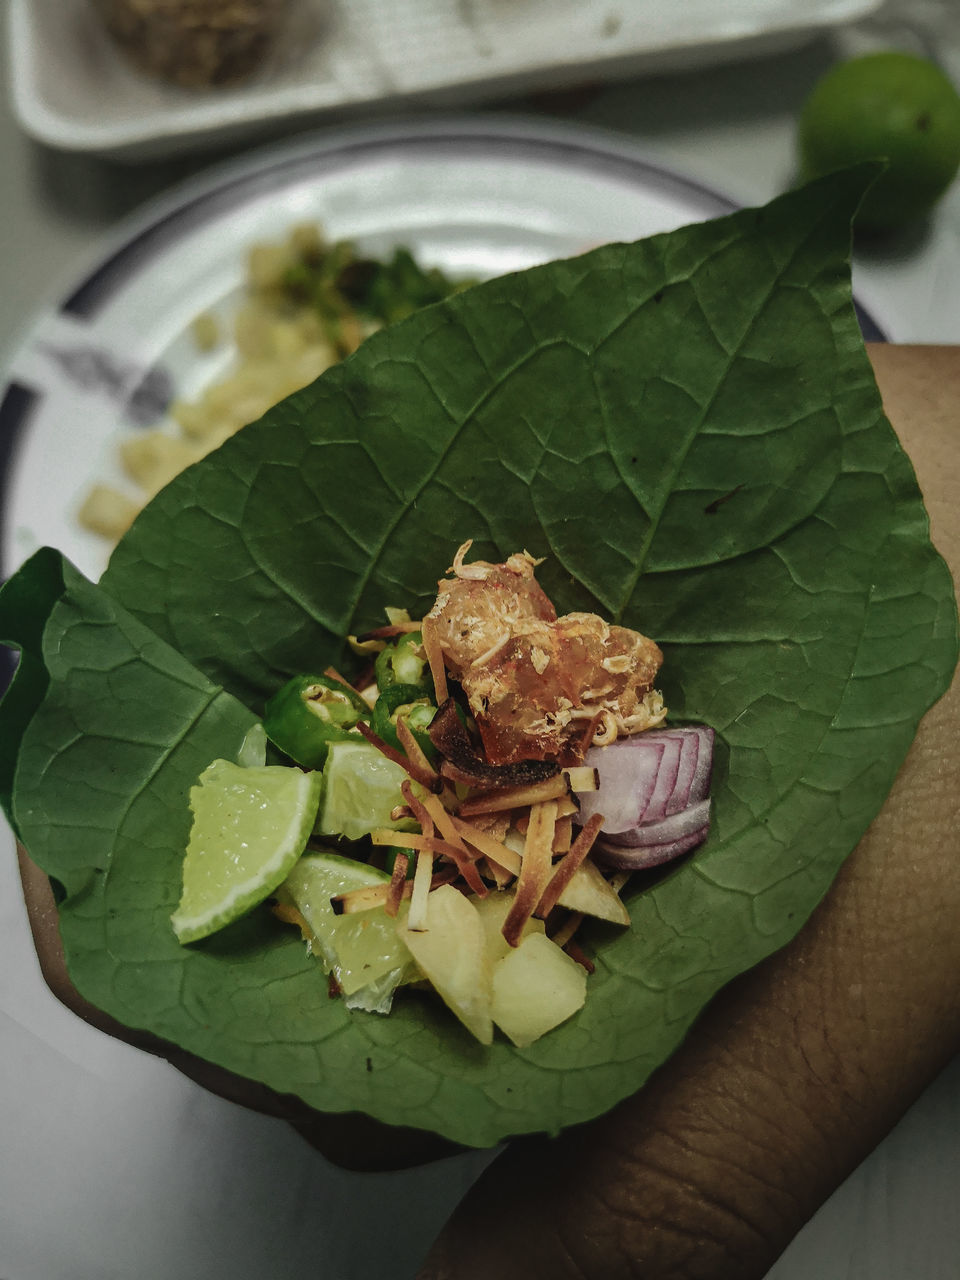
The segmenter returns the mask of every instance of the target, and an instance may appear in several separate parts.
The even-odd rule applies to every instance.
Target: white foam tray
[[[630,0],[294,0],[287,28],[258,75],[243,86],[197,93],[155,82],[128,66],[104,33],[87,0],[8,0],[11,63],[9,80],[14,109],[24,129],[36,139],[59,148],[137,157],[193,147],[253,132],[289,118],[407,103],[457,105],[502,95],[689,65],[795,43],[817,31],[860,19],[880,8],[881,0]]]

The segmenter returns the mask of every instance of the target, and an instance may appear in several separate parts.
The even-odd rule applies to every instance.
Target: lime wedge
[[[341,835],[350,840],[356,840],[378,828],[407,829],[412,825],[409,820],[394,821],[391,817],[392,808],[403,803],[401,785],[409,777],[402,767],[386,757],[373,745],[361,738],[357,741],[338,741],[330,744],[323,770],[324,787],[317,828],[320,835]]]
[[[301,855],[312,830],[320,799],[321,775],[281,766],[243,767],[226,760],[218,760],[209,765],[189,794],[194,818],[183,867],[183,887],[180,903],[170,920],[181,944],[204,938],[240,917],[270,894],[283,881]]]
[[[344,995],[350,997],[373,986],[377,988],[373,1005],[357,1004],[374,1009],[404,979],[411,960],[409,950],[398,937],[396,920],[388,916],[382,906],[337,916],[330,902],[331,897],[352,890],[389,882],[389,876],[374,867],[331,853],[309,853],[299,860],[283,884],[281,893],[294,903],[313,933],[312,950],[320,956],[327,971],[332,971]]]

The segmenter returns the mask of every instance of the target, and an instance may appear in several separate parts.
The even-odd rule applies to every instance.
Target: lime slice
[[[322,959],[327,970],[333,972],[344,995],[350,997],[368,987],[377,986],[375,1005],[404,978],[411,959],[409,951],[398,936],[396,920],[388,916],[382,907],[341,915],[335,913],[330,901],[331,897],[351,890],[389,882],[389,876],[376,868],[332,853],[310,853],[299,860],[283,884],[281,892],[292,901],[306,921],[313,935],[312,948]],[[386,979],[387,993],[379,990]]]
[[[321,775],[281,766],[243,767],[226,760],[215,760],[203,773],[189,795],[194,818],[183,867],[183,887],[180,903],[171,918],[176,936],[182,944],[198,940],[231,923],[267,897],[283,881],[301,855],[312,830],[320,799]]]
[[[404,803],[400,786],[409,777],[402,767],[386,757],[368,741],[362,740],[331,742],[323,771],[324,787],[317,828],[321,835],[342,835],[350,840],[356,840],[378,828],[408,828],[413,825],[409,820],[393,820],[390,815],[393,808]]]

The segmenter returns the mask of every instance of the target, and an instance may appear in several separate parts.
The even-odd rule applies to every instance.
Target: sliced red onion
[[[681,771],[681,760],[684,755],[688,756],[698,750],[697,739],[666,734],[655,744],[663,747],[656,782],[648,804],[641,814],[640,821],[647,822],[661,818],[674,811],[671,805],[675,804],[682,808],[686,802],[686,792],[678,793],[678,781]]]
[[[664,749],[664,742],[657,740],[639,752],[628,747],[634,738],[619,739],[609,747],[592,748],[586,753],[584,764],[597,770],[598,790],[578,793],[581,821],[585,823],[595,812],[604,814],[604,830],[625,830],[641,822],[655,790]]]
[[[712,772],[712,762],[715,734],[712,726],[698,725],[671,730],[658,731],[666,736],[673,734],[683,737],[686,747],[684,757],[687,769],[693,769],[688,780],[683,763],[678,777],[677,790],[678,796],[682,789],[685,797],[680,807],[702,800],[708,796]],[[693,739],[696,739],[696,751],[693,750]]]
[[[642,823],[628,830],[612,833],[602,829],[602,837],[606,843],[619,847],[634,848],[670,844],[676,840],[685,838],[690,832],[709,826],[711,800],[706,799],[676,813],[655,821]]]
[[[605,816],[601,833],[594,847],[599,860],[611,866],[633,870],[662,864],[701,844],[708,834],[710,805],[708,794],[711,775],[714,732],[708,725],[648,732],[623,738],[606,747],[591,748],[583,762],[597,770],[598,790],[579,793],[581,823],[597,812]]]
[[[624,870],[640,870],[665,864],[703,843],[709,833],[706,825],[668,843],[635,848],[613,844],[600,836],[592,848],[597,861],[609,867]]]
[[[596,813],[603,813],[605,835],[628,830],[642,823],[659,820],[705,798],[708,793],[711,774],[714,731],[708,726],[687,726],[677,729],[650,731],[617,739],[611,746],[590,748],[583,763],[597,770],[598,784],[597,791],[578,793],[582,821]]]

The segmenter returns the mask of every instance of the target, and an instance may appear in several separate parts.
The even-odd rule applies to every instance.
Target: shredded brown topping
[[[388,759],[397,764],[415,780],[428,789],[439,790],[442,780],[420,751],[420,755],[426,767],[418,760],[411,759],[409,755],[392,747],[376,734],[363,720],[357,722],[356,727],[359,733]]]
[[[565,855],[556,866],[536,908],[536,915],[545,919],[557,905],[563,892],[567,888],[576,872],[589,854],[602,825],[603,819],[601,815],[594,814],[586,823]]]
[[[396,917],[406,886],[409,863],[408,855],[398,851],[395,857],[391,878],[384,904],[385,913],[391,917]]]
[[[556,815],[555,801],[546,801],[532,805],[529,826],[525,840],[523,858],[513,903],[502,928],[503,936],[511,946],[518,946],[524,927],[536,910],[549,876],[552,863],[552,848]]]

